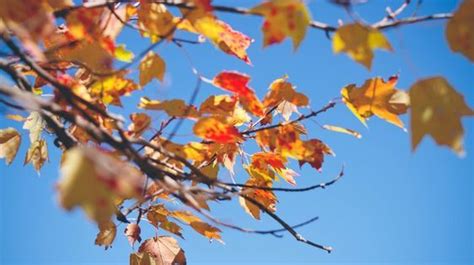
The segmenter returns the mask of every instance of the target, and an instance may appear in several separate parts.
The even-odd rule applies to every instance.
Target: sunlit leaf
[[[338,53],[345,52],[354,60],[363,65],[367,68],[370,69],[372,65],[373,56],[373,51],[376,49],[384,49],[389,51],[393,50],[390,44],[383,34],[374,28],[357,23],[342,26],[338,28],[333,37],[333,52]]]
[[[297,49],[304,38],[311,19],[310,13],[303,1],[299,0],[274,0],[272,1],[267,1],[251,9],[250,12],[263,15],[265,19],[262,29],[264,36],[264,46],[282,42],[287,37],[292,38],[294,49]]]
[[[198,120],[194,126],[193,131],[195,135],[204,139],[214,141],[218,143],[234,143],[242,141],[243,139],[237,128],[218,119],[213,117],[206,117]]]
[[[96,237],[95,242],[96,245],[103,246],[107,249],[111,246],[116,236],[116,232],[117,230],[116,226],[113,222],[109,220],[110,221],[105,221],[101,222],[98,224],[99,228],[99,232]]]
[[[365,125],[367,119],[374,115],[391,123],[399,127],[404,128],[403,123],[398,116],[405,113],[409,106],[409,99],[406,93],[395,88],[398,80],[398,76],[391,76],[387,82],[378,77],[366,80],[366,82],[360,87],[356,87],[356,84],[351,84],[345,87],[341,90],[342,97],[345,104],[360,121]]]
[[[157,80],[163,81],[165,71],[166,67],[164,60],[154,52],[151,51],[141,60],[139,68],[140,69],[139,82],[141,86],[144,86],[150,82],[154,78],[159,79]]]
[[[142,97],[138,107],[148,110],[161,110],[166,112],[170,116],[182,118],[195,118],[199,117],[198,111],[195,106],[190,105],[186,105],[185,101],[178,99],[168,100],[164,101],[152,100],[146,97]]]
[[[45,162],[49,160],[48,153],[47,145],[45,140],[38,140],[36,141],[31,143],[30,147],[29,148],[25,157],[24,163],[25,165],[29,163],[31,163],[38,173],[43,166]]]
[[[141,245],[138,252],[143,253],[147,253],[155,259],[156,264],[165,265],[186,265],[186,259],[183,250],[179,247],[178,243],[175,238],[164,236],[159,236],[149,239],[145,240]]]

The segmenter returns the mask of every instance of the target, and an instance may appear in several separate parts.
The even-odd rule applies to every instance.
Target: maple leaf
[[[106,77],[93,83],[89,88],[90,93],[92,96],[101,98],[104,104],[110,104],[114,105],[121,106],[121,102],[120,97],[125,95],[129,95],[133,91],[139,89],[138,85],[134,83],[134,81],[130,79],[125,78],[120,75],[111,75],[113,76]]]
[[[130,223],[132,224],[128,224],[124,231],[125,236],[126,235],[129,242],[132,247],[136,241],[141,242],[141,239],[140,234],[141,230],[139,225],[135,223]]]
[[[406,113],[409,105],[409,99],[405,92],[396,89],[395,86],[398,80],[398,76],[391,76],[387,82],[378,77],[366,80],[364,84],[359,88],[352,84],[345,87],[341,90],[343,101],[355,116],[366,126],[366,120],[371,116],[375,115],[399,127],[403,128],[404,126],[398,115]]]
[[[252,169],[260,171],[264,174],[268,175],[268,172],[265,172],[270,168],[271,168],[289,183],[296,186],[296,182],[293,177],[299,175],[292,170],[287,168],[284,164],[287,162],[285,158],[280,155],[276,153],[264,152],[260,152],[252,155],[252,159],[251,164]],[[270,179],[274,179],[271,176]]]
[[[162,101],[155,100],[151,100],[146,97],[142,97],[138,106],[140,108],[151,110],[161,110],[166,112],[170,116],[182,118],[196,118],[200,116],[195,106],[191,105],[186,105],[184,100],[177,99]]]
[[[148,253],[155,260],[156,264],[163,265],[186,265],[186,259],[183,250],[179,247],[178,242],[174,238],[166,236],[159,236],[149,239],[145,240],[139,248],[138,253]]]
[[[222,243],[221,237],[220,232],[221,234],[221,230],[204,222],[199,222],[195,221],[190,223],[190,226],[197,232],[201,234],[211,240],[214,239]]]
[[[251,38],[238,31],[234,30],[230,25],[211,16],[205,16],[194,21],[193,25],[196,31],[208,38],[213,44],[224,52],[228,54],[232,55],[242,60],[248,64],[252,64],[251,63],[246,51],[247,49],[253,41]]]
[[[264,115],[263,105],[256,95],[253,89],[251,89],[248,85],[250,78],[249,76],[237,72],[229,71],[224,71],[216,75],[212,81],[212,84],[220,88],[231,92],[238,96],[240,102],[245,110],[255,115],[260,117]]]
[[[31,143],[30,147],[29,148],[25,157],[24,163],[25,165],[29,163],[31,163],[37,172],[39,172],[42,167],[47,160],[49,159],[48,157],[48,153],[46,141],[42,140],[38,140],[36,141]]]
[[[173,15],[167,10],[165,5],[157,3],[150,3],[150,1],[140,0],[140,6],[137,13],[138,19],[138,27],[140,28],[142,36],[150,37],[151,41],[155,42],[164,37],[171,38],[176,24],[175,24],[173,19]]]
[[[333,37],[333,52],[338,53],[345,52],[354,60],[363,65],[370,70],[373,58],[373,51],[376,49],[384,49],[392,52],[392,47],[384,35],[375,28],[357,23],[342,26],[338,28]]]
[[[104,246],[106,250],[107,249],[111,246],[116,236],[116,232],[117,230],[116,226],[112,221],[108,220],[107,221],[103,221],[98,224],[99,228],[99,232],[96,237],[95,242],[95,244],[99,246]]]
[[[19,148],[21,141],[21,135],[13,128],[8,128],[4,129],[0,129],[0,158],[5,158],[6,163],[7,165],[11,164],[14,159],[15,158]]]
[[[474,0],[464,0],[461,4],[456,12],[454,13],[452,18],[448,20],[446,28],[446,36],[449,45],[452,51],[461,53],[465,56],[471,61],[474,62],[474,19],[474,15],[472,11],[474,8]]]
[[[278,106],[277,113],[281,113],[285,120],[288,121],[290,118],[293,112],[299,113],[297,107],[301,107],[309,105],[309,99],[303,94],[297,92],[291,83],[287,81],[287,76],[282,77],[273,81],[269,88],[269,91],[264,98],[263,103],[267,110],[272,108]]]
[[[138,137],[142,135],[149,127],[151,122],[151,119],[147,114],[143,113],[134,113],[130,115],[130,118],[132,122],[128,128],[128,134],[133,137]]]
[[[164,60],[154,52],[150,51],[141,61],[139,67],[140,72],[139,79],[140,86],[144,86],[150,82],[153,78],[157,78],[158,80],[163,81],[165,71],[166,67]]]
[[[276,211],[276,204],[277,200],[275,194],[270,190],[266,190],[250,188],[243,188],[241,193],[258,202],[269,211],[274,212]],[[254,170],[247,168],[247,170],[251,177],[246,181],[245,185],[250,186],[263,187],[272,188],[272,181],[267,180],[263,178],[256,174]],[[260,207],[249,200],[245,199],[244,197],[240,197],[239,200],[240,204],[248,214],[258,220],[260,219],[260,215],[261,211]]]
[[[462,116],[474,116],[474,111],[465,102],[463,96],[456,91],[443,77],[438,76],[420,80],[411,86],[409,93],[412,106],[410,123],[411,129],[412,148],[414,151],[425,135],[431,135],[438,145],[446,145],[459,155],[464,155],[463,138],[464,132],[461,121]]]
[[[213,95],[209,97],[200,105],[199,112],[202,113],[208,113],[218,115],[224,115],[222,116],[231,115],[234,111],[236,107],[237,101],[236,97],[231,97],[227,95]]]
[[[320,172],[324,161],[324,155],[334,155],[333,151],[325,144],[321,140],[317,139],[311,139],[303,142],[302,148],[298,148],[298,150],[293,155],[299,159],[299,165],[301,166],[307,163]]]
[[[307,28],[310,24],[311,20],[311,15],[304,2],[300,0],[275,0],[271,1],[267,1],[257,6],[253,7],[249,12],[262,15],[266,18],[262,27],[262,31],[264,35],[264,41],[263,43],[264,47],[273,44],[282,42],[287,37],[291,37],[293,42],[293,46],[295,50],[298,48],[301,42],[305,38]]]
[[[223,143],[221,144],[231,143],[235,143],[243,141],[243,137],[239,132],[237,128],[232,125],[226,123],[217,118],[213,117],[205,117],[198,120],[194,126],[193,131],[195,135],[204,139],[213,141],[217,143]]]
[[[82,207],[88,217],[100,224],[102,222],[108,221],[115,212],[117,203],[124,199],[134,197],[139,198],[143,187],[144,179],[143,175],[135,168],[126,162],[120,160],[112,155],[98,149],[89,147],[82,148],[78,147],[66,151],[61,168],[61,177],[58,184],[59,201],[62,207],[67,210],[71,210],[77,206]]]

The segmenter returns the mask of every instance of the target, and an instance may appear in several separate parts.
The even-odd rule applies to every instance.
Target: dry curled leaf
[[[136,241],[141,242],[141,240],[142,240],[140,236],[141,230],[139,225],[135,223],[130,223],[132,224],[128,224],[124,231],[124,233],[126,236],[131,246],[133,246]]]
[[[103,221],[98,224],[99,228],[99,232],[96,237],[95,242],[96,245],[103,246],[107,249],[111,246],[116,236],[116,230],[117,230],[116,226],[112,221],[108,220],[109,221]]]
[[[186,259],[183,251],[178,244],[175,238],[164,236],[158,236],[144,241],[139,248],[138,253],[148,253],[154,260],[157,265],[186,265]]]
[[[7,165],[11,164],[14,159],[15,158],[19,148],[21,141],[21,135],[13,128],[7,128],[5,129],[0,129],[0,158],[5,158],[6,163]]]

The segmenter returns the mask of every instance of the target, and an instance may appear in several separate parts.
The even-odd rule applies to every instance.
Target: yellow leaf
[[[459,52],[466,56],[470,61],[474,62],[474,0],[464,0],[461,4],[459,8],[454,14],[452,18],[447,22],[446,32],[446,37],[448,41],[450,48],[455,52]]]
[[[140,72],[139,79],[140,86],[144,86],[150,82],[153,78],[157,78],[158,80],[163,81],[165,70],[166,72],[166,66],[164,60],[154,52],[150,51],[141,61],[139,67]]]
[[[392,48],[390,44],[383,34],[374,28],[357,23],[342,26],[338,28],[333,37],[333,52],[338,53],[345,52],[354,60],[363,65],[370,70],[373,58],[373,51],[376,49],[384,49],[392,52]]]
[[[247,54],[246,49],[249,47],[253,40],[247,36],[240,32],[235,30],[229,25],[224,22],[217,19],[212,16],[204,16],[194,21],[193,25],[196,30],[197,31],[209,39],[213,44],[224,52],[228,54],[233,55],[247,63],[250,64],[250,60]]]
[[[6,162],[7,165],[11,164],[14,159],[15,158],[21,142],[21,135],[13,128],[7,128],[5,129],[1,129],[0,132],[0,158],[5,158]]]
[[[151,110],[161,110],[166,112],[169,116],[173,116],[181,118],[196,118],[200,116],[195,106],[191,105],[186,105],[184,100],[177,99],[162,101],[155,100],[151,100],[146,97],[142,97],[138,106],[140,108]]]
[[[193,131],[195,135],[204,139],[214,141],[218,143],[224,143],[222,144],[240,142],[244,139],[237,129],[237,128],[230,124],[228,124],[215,117],[206,117],[198,120],[194,126]]]
[[[7,117],[8,119],[20,122],[22,122],[26,121],[27,118],[24,117],[20,115],[16,114],[10,114],[6,115],[6,119]]]
[[[191,222],[190,225],[195,231],[201,234],[211,240],[214,239],[222,243],[221,237],[220,232],[221,234],[221,230],[204,222],[198,222],[194,221],[196,222]]]
[[[257,189],[251,188],[243,188],[241,192],[242,193],[259,203],[268,210],[272,212],[276,212],[276,204],[277,200],[275,195],[272,191],[268,190]],[[240,204],[248,214],[258,220],[260,219],[260,215],[261,211],[259,206],[248,200],[240,196],[239,200]],[[255,177],[251,175],[251,176],[245,184],[245,185],[249,186],[253,186],[267,188],[272,188],[272,182],[259,177]],[[251,171],[248,172],[251,173]]]
[[[309,26],[311,19],[310,13],[303,1],[299,0],[274,0],[272,1],[267,1],[251,9],[250,12],[262,15],[266,18],[265,19],[262,29],[264,36],[264,47],[276,43],[280,43],[287,37],[291,37],[293,42],[294,49],[296,50],[305,36],[308,25]]]
[[[278,105],[283,101],[286,101],[293,104],[298,107],[307,106],[309,103],[309,99],[303,94],[297,92],[291,83],[287,81],[287,76],[282,77],[284,78],[280,78],[273,81],[269,88],[269,91],[264,98],[263,103],[266,108],[271,108]]]
[[[137,13],[138,19],[138,27],[140,28],[142,36],[150,37],[151,41],[155,42],[164,37],[171,38],[176,24],[174,21],[173,16],[166,8],[163,4],[155,3],[150,3],[150,1],[142,0],[140,2],[140,6]]]
[[[111,246],[116,236],[116,230],[117,230],[116,226],[112,221],[108,220],[109,221],[104,221],[99,223],[99,232],[96,237],[95,242],[95,244],[99,246],[104,246],[106,250],[107,249]]]
[[[431,135],[438,145],[444,145],[449,147],[459,155],[464,155],[463,138],[464,132],[461,121],[462,116],[474,116],[474,111],[465,102],[463,96],[456,91],[443,77],[438,76],[417,81],[410,89],[409,93],[412,106],[411,115],[411,128],[412,148],[414,151],[425,135]]]
[[[124,44],[122,44],[114,48],[114,55],[116,59],[125,62],[130,62],[133,60],[134,56],[133,52],[127,50]]]
[[[208,113],[218,115],[231,115],[234,110],[236,106],[237,101],[235,97],[231,97],[227,95],[213,95],[209,97],[201,104],[199,111],[201,113]]]
[[[117,203],[125,199],[134,197],[140,199],[144,183],[144,178],[140,171],[126,162],[122,161],[115,157],[101,150],[89,147],[87,148],[76,147],[65,152],[61,170],[61,177],[58,184],[59,201],[62,207],[67,210],[71,210],[78,206],[82,207],[87,216],[98,223],[109,221],[115,212]]]
[[[344,103],[361,122],[366,126],[366,120],[373,115],[375,115],[399,127],[404,128],[403,122],[399,119],[398,115],[406,113],[409,105],[409,99],[405,92],[398,90],[395,88],[398,78],[397,76],[393,76],[386,82],[378,77],[366,80],[366,81],[362,86],[358,88],[353,84],[344,87],[341,91]]]
[[[45,141],[43,140],[37,140],[31,144],[27,152],[25,159],[24,164],[32,163],[32,164],[38,173],[44,164],[44,162],[48,160],[48,154],[47,145]]]
[[[93,83],[89,88],[91,95],[97,97],[101,98],[104,104],[110,104],[114,105],[121,106],[120,96],[128,95],[139,88],[131,79],[127,79],[120,75],[111,75],[113,76],[106,77]]]

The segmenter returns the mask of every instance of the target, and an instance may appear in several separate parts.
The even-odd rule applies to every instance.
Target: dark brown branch
[[[243,135],[247,135],[255,133],[260,131],[272,129],[280,127],[285,125],[297,123],[304,120],[314,117],[334,107],[337,104],[334,102],[329,102],[329,103],[319,110],[317,111],[313,111],[308,114],[304,115],[302,115],[298,118],[294,120],[288,122],[271,125],[248,130],[242,132]]]
[[[245,188],[249,188],[261,190],[277,191],[288,192],[303,192],[312,190],[320,188],[324,189],[329,186],[337,182],[344,174],[344,168],[343,166],[339,174],[333,179],[327,182],[322,183],[303,188],[282,188],[266,187],[250,185],[242,184],[227,183],[221,182],[222,183],[229,186],[240,187]]]

